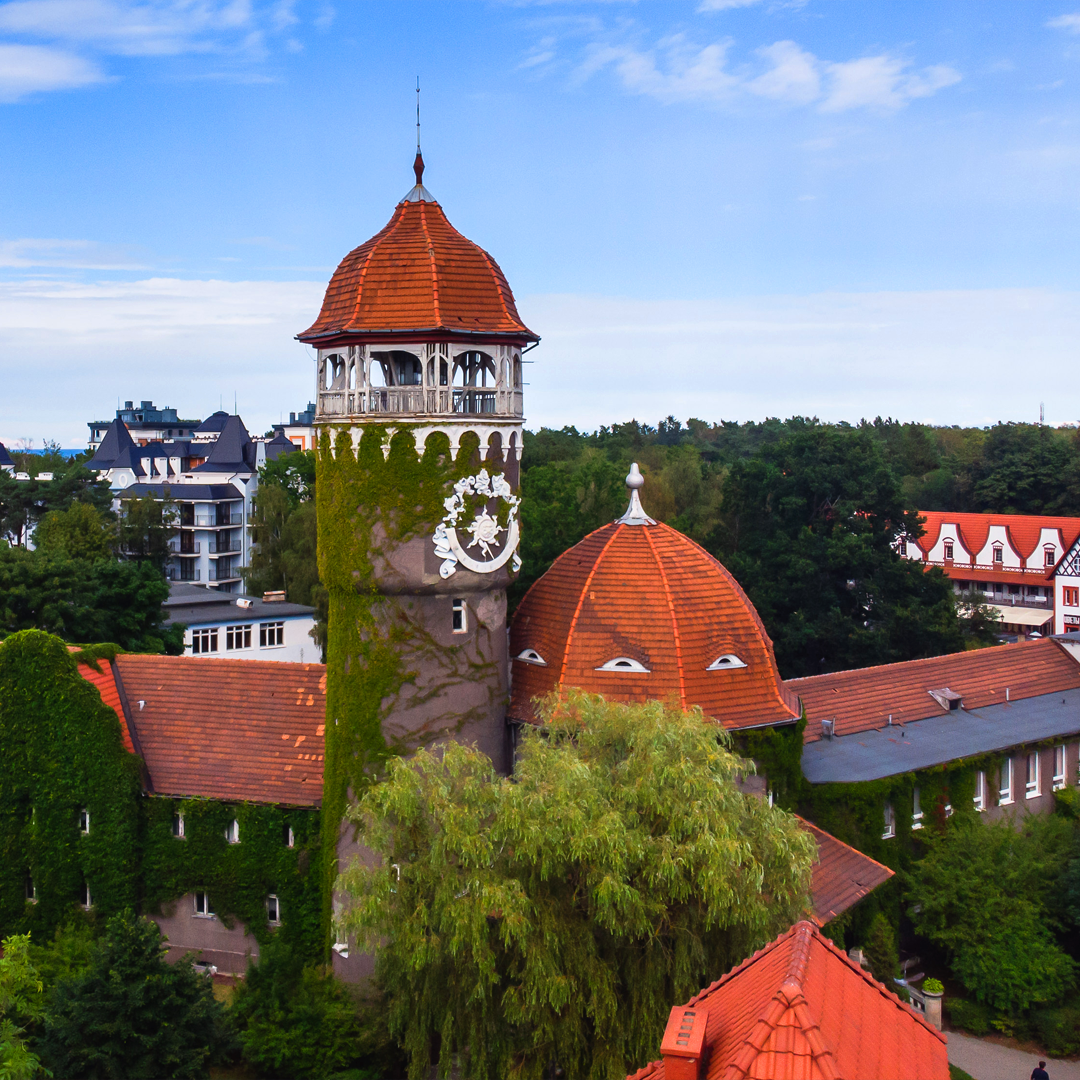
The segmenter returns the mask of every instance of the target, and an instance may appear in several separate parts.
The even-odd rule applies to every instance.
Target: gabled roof
[[[283,455],[295,452],[299,449],[292,441],[287,438],[281,430],[278,430],[273,439],[269,440],[265,445],[265,452],[267,461],[273,461]]]
[[[126,745],[141,752],[154,794],[304,806],[321,804],[324,754],[325,672],[324,665],[131,654],[119,654],[107,675],[99,676],[84,664],[79,671],[98,686],[106,700],[127,723],[120,702],[126,696],[130,725]]]
[[[924,533],[916,542],[924,553],[928,553],[936,544],[943,524],[955,524],[960,534],[959,538],[972,557],[977,556],[987,542],[991,526],[1004,526],[1010,542],[1017,553],[1026,560],[1033,554],[1040,541],[1042,529],[1060,529],[1063,546],[1067,550],[1080,535],[1080,517],[1066,517],[1025,515],[958,513],[934,511],[919,511],[919,516],[925,518]]]
[[[879,863],[811,823],[795,815],[800,826],[814,838],[818,848],[818,860],[813,866],[811,887],[814,918],[819,927],[840,915],[894,875],[894,871]]]
[[[770,639],[754,608],[730,573],[700,546],[664,524],[626,524],[620,521],[600,528],[560,556],[528,592],[514,616],[510,632],[514,687],[508,716],[515,720],[534,722],[533,699],[560,686],[580,688],[618,701],[672,700],[684,708],[697,705],[728,729],[794,722],[799,716],[797,700],[780,682]],[[599,669],[621,657],[640,667]],[[521,659],[526,649],[535,653],[544,664]]]
[[[1054,640],[1046,638],[927,658],[785,681],[786,688],[801,699],[808,721],[803,740],[808,743],[822,738],[821,721],[835,720],[834,734],[840,736],[887,727],[890,714],[895,724],[939,716],[949,711],[929,692],[947,688],[961,695],[966,710],[1005,702],[1007,689],[1011,701],[1080,688],[1080,665]]]
[[[706,1080],[831,1080],[840,1078],[886,1080],[949,1080],[947,1039],[839,950],[809,922],[804,920],[692,999],[685,1008],[705,1016]],[[668,1076],[664,1061],[657,1061],[636,1072],[629,1080],[664,1080]]]
[[[5,446],[0,442],[0,467],[13,467],[14,463]]]
[[[228,416],[220,433],[205,461],[193,470],[207,472],[232,472],[247,471],[253,468],[254,459],[252,442],[245,426],[239,416]]]
[[[213,413],[195,429],[195,434],[216,433],[220,433],[224,428],[230,416],[225,410],[218,410]]]
[[[452,336],[499,337],[523,343],[540,339],[521,322],[508,281],[491,255],[453,229],[439,205],[419,183],[397,206],[389,223],[376,235],[347,255],[332,276],[317,320],[297,338],[318,347],[320,342],[359,337],[384,338],[400,333],[435,332]]]
[[[118,418],[111,422],[93,457],[87,464],[87,468],[93,470],[105,470],[117,467],[136,468],[138,463],[132,459],[130,452],[136,447],[125,424]]]

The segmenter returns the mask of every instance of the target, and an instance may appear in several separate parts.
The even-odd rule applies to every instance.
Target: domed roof
[[[729,572],[705,550],[675,529],[653,522],[642,513],[634,492],[630,511],[618,521],[598,529],[562,555],[530,589],[514,616],[511,628],[513,690],[509,714],[512,719],[534,722],[533,699],[559,686],[576,687],[620,701],[675,700],[685,709],[696,705],[728,729],[791,722],[799,717],[798,700],[781,683],[771,642],[754,607]]]
[[[423,332],[437,332],[453,336],[500,337],[524,343],[540,339],[520,320],[509,284],[497,263],[488,253],[456,231],[422,183],[423,162],[418,153],[416,166],[417,184],[397,206],[389,223],[376,235],[348,254],[331,277],[317,321],[297,338],[318,347],[366,337],[383,339]]]

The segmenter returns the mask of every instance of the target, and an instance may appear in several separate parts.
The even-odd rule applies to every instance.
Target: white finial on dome
[[[654,525],[657,523],[645,513],[640,500],[639,491],[644,486],[644,478],[641,473],[636,462],[633,462],[625,481],[630,493],[629,505],[626,512],[616,523],[631,525]]]

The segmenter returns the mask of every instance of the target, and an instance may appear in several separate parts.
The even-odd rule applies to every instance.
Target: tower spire
[[[421,151],[420,134],[420,83],[419,76],[417,76],[416,85],[416,121],[417,143],[416,154],[413,167],[417,185],[421,187],[424,168],[424,164]]]

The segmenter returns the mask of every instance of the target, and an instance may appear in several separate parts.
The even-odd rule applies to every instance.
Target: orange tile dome
[[[625,518],[598,529],[560,556],[527,593],[510,626],[513,687],[509,718],[532,722],[535,718],[531,700],[560,686],[573,686],[620,701],[676,700],[684,709],[697,705],[728,729],[791,722],[799,716],[798,699],[783,687],[776,665],[772,644],[754,607],[729,572],[700,546],[669,526],[652,522],[641,512],[636,490]]]
[[[342,261],[330,280],[317,321],[297,338],[316,347],[433,333],[449,337],[512,341],[523,344],[540,340],[520,319],[509,284],[499,266],[488,253],[453,229],[442,209],[422,184],[423,162],[418,153],[415,166],[417,184],[397,206],[389,223],[376,235],[349,253]]]

